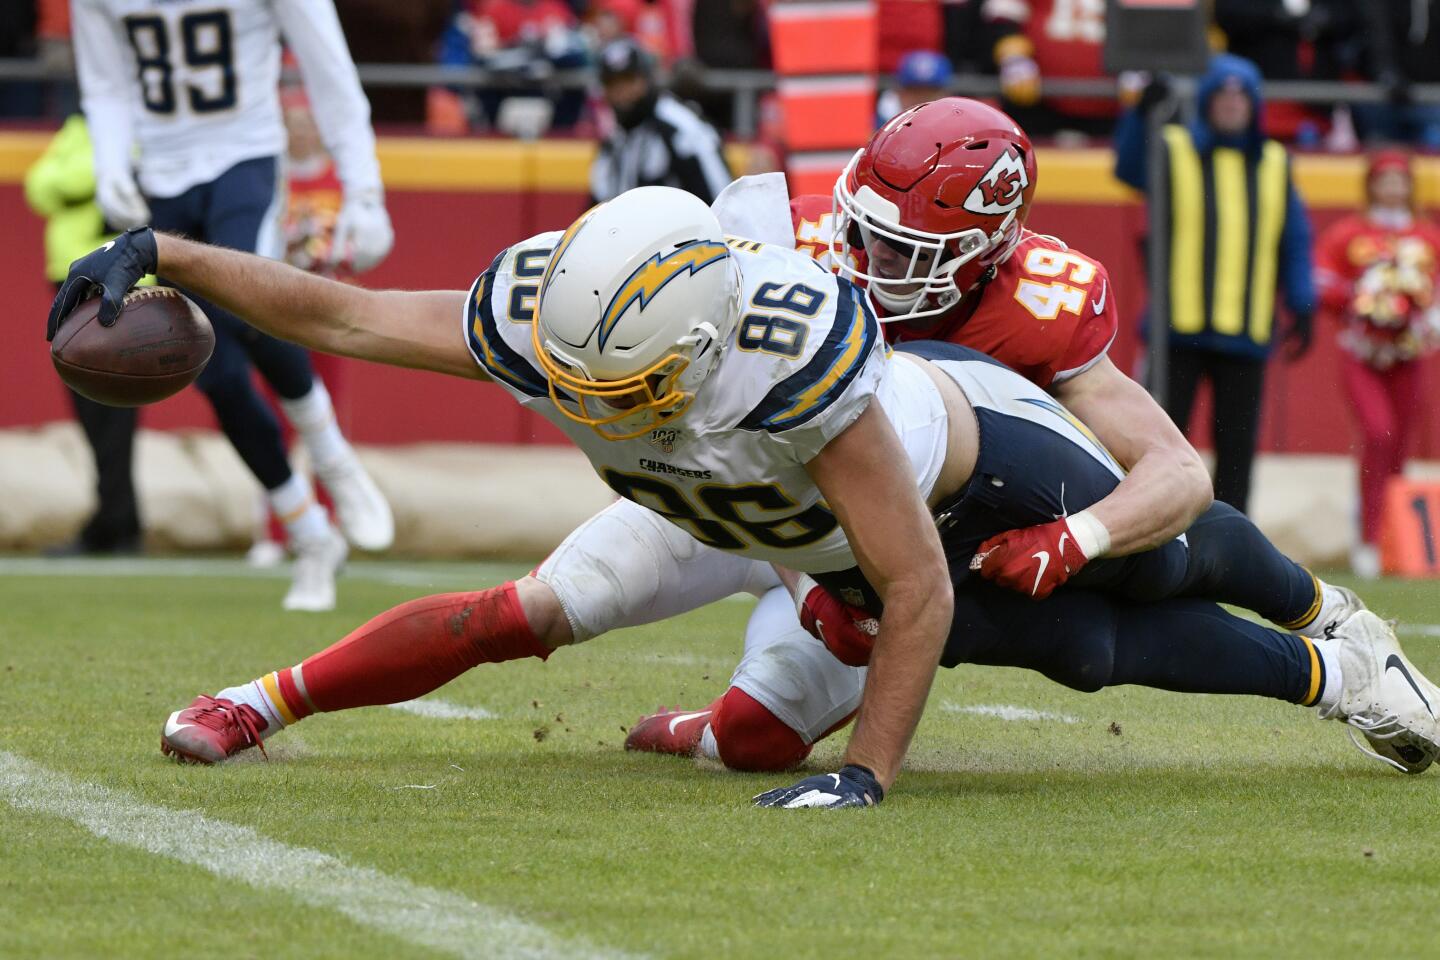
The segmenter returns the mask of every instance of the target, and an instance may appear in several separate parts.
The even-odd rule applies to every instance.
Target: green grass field
[[[702,706],[726,684],[750,604],[732,599],[676,621],[613,635],[549,660],[478,668],[433,696],[495,715],[490,719],[438,719],[382,708],[315,717],[270,741],[270,753],[214,768],[176,766],[157,751],[163,717],[195,696],[297,661],[385,607],[423,593],[491,584],[524,570],[510,565],[356,565],[333,615],[282,614],[283,583],[225,563],[135,565],[128,575],[15,560],[0,562],[0,898],[0,957],[357,957],[649,955],[655,957],[1440,957],[1433,921],[1440,909],[1440,773],[1404,778],[1352,749],[1342,727],[1284,703],[1120,689],[1084,696],[1022,671],[975,668],[942,671],[900,783],[877,811],[760,811],[747,806],[751,794],[794,777],[735,775],[691,762],[622,752],[623,728],[659,703]],[[1440,586],[1389,582],[1366,588],[1370,606],[1399,620],[1410,657],[1433,677],[1440,662]],[[385,883],[409,883],[434,913],[398,926],[364,899]],[[219,821],[250,839],[209,845],[197,825]],[[277,849],[303,850],[334,858],[303,873]],[[171,825],[191,848],[170,856],[151,852]],[[808,767],[830,769],[845,735],[818,746]],[[1003,705],[1046,715],[1021,721],[965,710]],[[155,832],[135,804],[168,810]]]

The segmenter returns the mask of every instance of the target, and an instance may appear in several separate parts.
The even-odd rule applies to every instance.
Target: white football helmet
[[[551,256],[539,290],[532,332],[537,357],[549,382],[551,399],[566,417],[590,426],[608,440],[637,437],[679,416],[688,407],[701,383],[714,367],[737,321],[739,277],[717,218],[699,197],[671,187],[640,187],[591,209],[568,228]]]

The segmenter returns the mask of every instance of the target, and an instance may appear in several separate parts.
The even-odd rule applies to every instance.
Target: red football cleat
[[[696,711],[685,711],[678,707],[671,709],[660,707],[658,713],[641,718],[630,730],[624,744],[625,750],[672,754],[682,756],[694,756],[705,728],[719,703],[718,700],[702,710]]]
[[[200,695],[187,708],[170,714],[162,730],[161,751],[167,756],[174,756],[181,761],[208,764],[220,762],[252,746],[258,747],[265,754],[261,734],[267,724],[254,708],[228,700]]]

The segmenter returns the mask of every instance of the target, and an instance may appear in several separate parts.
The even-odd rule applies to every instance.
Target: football
[[[51,345],[51,359],[62,380],[79,394],[106,405],[126,407],[152,403],[171,396],[194,381],[209,360],[216,340],[209,320],[194,303],[173,287],[141,287],[127,294],[118,320],[110,327],[103,326],[96,319],[101,300],[97,297],[79,305],[60,327]]]

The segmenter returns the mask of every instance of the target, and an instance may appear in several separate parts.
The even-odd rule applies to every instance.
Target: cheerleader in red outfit
[[[1341,374],[1363,436],[1360,478],[1361,539],[1352,552],[1352,568],[1363,577],[1380,575],[1378,546],[1386,483],[1403,469],[1406,447],[1424,393],[1421,358],[1440,342],[1440,309],[1436,295],[1437,266],[1440,262],[1440,229],[1416,212],[1413,173],[1408,155],[1394,150],[1373,155],[1366,177],[1367,210],[1337,222],[1320,237],[1316,260],[1323,307],[1340,320]]]

